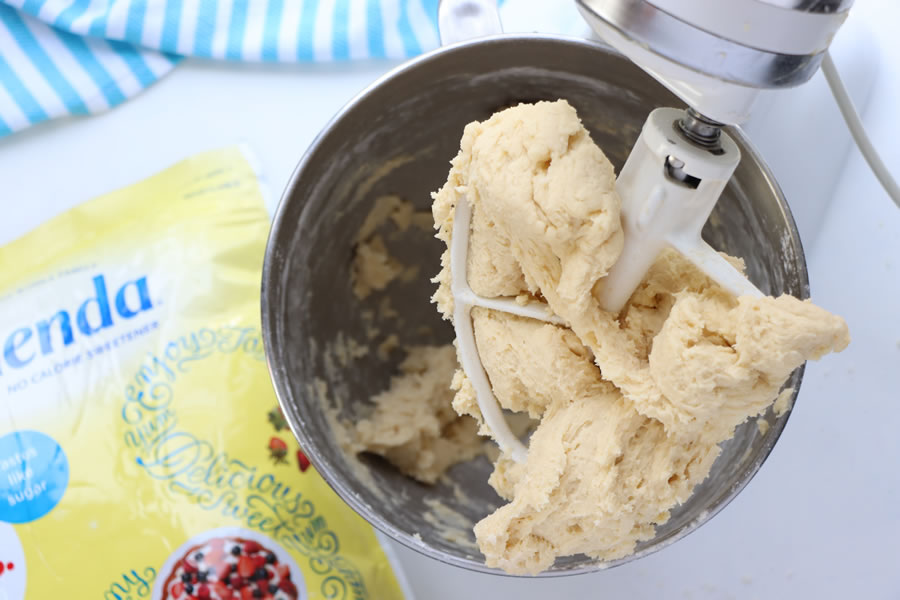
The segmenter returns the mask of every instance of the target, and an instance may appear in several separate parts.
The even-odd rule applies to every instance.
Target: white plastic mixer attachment
[[[471,309],[476,306],[496,310],[560,325],[565,325],[564,321],[554,314],[545,303],[535,303],[524,306],[509,298],[486,298],[479,296],[470,288],[467,278],[467,261],[472,210],[467,200],[462,199],[455,207],[453,232],[450,246],[451,290],[454,300],[453,320],[460,363],[472,385],[484,420],[503,451],[510,453],[516,462],[525,462],[527,449],[510,430],[495,397],[479,356],[475,339],[471,314]]]
[[[720,195],[740,160],[740,150],[727,134],[721,133],[716,148],[705,148],[682,137],[676,125],[685,115],[684,111],[671,108],[659,108],[650,113],[639,137],[617,179],[616,186],[622,202],[622,221],[625,237],[623,252],[604,280],[599,300],[605,311],[618,313],[645,276],[653,262],[665,247],[670,246],[681,253],[716,282],[735,296],[747,295],[762,296],[761,292],[725,259],[701,239],[701,231]]]
[[[622,254],[603,282],[599,300],[603,310],[619,313],[662,250],[671,246],[734,296],[746,295],[761,296],[761,292],[724,258],[701,239],[701,230],[740,159],[740,153],[735,143],[723,132],[714,146],[705,147],[683,137],[676,125],[685,115],[684,111],[662,107],[651,113],[617,180],[617,189],[622,201],[621,211],[625,240]],[[527,449],[509,428],[494,394],[478,353],[470,310],[476,306],[561,325],[566,324],[544,304],[536,303],[523,306],[510,298],[484,298],[474,293],[467,281],[467,261],[472,210],[468,202],[462,199],[455,208],[453,233],[450,248],[451,289],[454,299],[454,325],[461,365],[474,389],[482,416],[501,449],[518,462],[526,462]]]

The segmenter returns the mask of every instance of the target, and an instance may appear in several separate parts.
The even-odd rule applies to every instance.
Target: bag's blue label
[[[69,480],[69,465],[64,451],[55,440],[45,434],[34,431],[16,431],[0,437],[0,521],[18,524],[31,522],[49,513],[62,499]]]
[[[114,326],[116,319],[132,319],[140,313],[153,308],[146,276],[124,282],[114,294],[111,303],[105,275],[93,276],[93,294],[86,299],[74,310],[60,309],[47,318],[37,320],[34,326],[29,325],[10,331],[2,345],[2,359],[0,363],[0,376],[4,375],[4,368],[20,369],[29,365],[37,357],[50,355],[58,349],[72,345],[77,337],[91,336]],[[53,331],[59,331],[59,336],[53,335]],[[54,342],[54,336],[59,342]]]

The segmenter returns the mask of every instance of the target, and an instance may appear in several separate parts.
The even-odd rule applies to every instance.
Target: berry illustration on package
[[[302,450],[298,449],[296,454],[299,470],[304,473],[310,466],[310,461],[302,451]]]
[[[276,432],[280,432],[283,429],[287,428],[287,422],[279,405],[269,411],[267,415],[269,423],[274,427]]]
[[[275,435],[270,440],[268,446],[270,457],[276,464],[287,462],[286,457],[288,451],[288,447],[285,441]]]
[[[272,436],[269,441],[268,447],[270,458],[277,464],[287,464],[287,459],[288,447],[286,442],[278,436]],[[269,422],[278,433],[287,427],[287,422],[279,405],[267,412],[267,417]],[[296,455],[298,467],[301,473],[305,473],[311,465],[309,460],[301,449],[297,449]]]
[[[256,541],[239,538],[215,538],[207,542],[190,548],[183,558],[179,560],[165,584],[162,596],[162,600],[248,600],[261,598],[265,600],[298,600],[298,589],[292,580],[290,566],[279,561],[276,555]]]

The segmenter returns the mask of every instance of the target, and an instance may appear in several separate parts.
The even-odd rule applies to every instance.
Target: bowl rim
[[[325,139],[347,114],[353,110],[377,89],[404,73],[421,67],[447,54],[475,46],[528,42],[538,42],[574,46],[618,56],[623,56],[610,47],[598,41],[563,35],[535,33],[503,33],[464,41],[440,47],[399,64],[365,87],[335,113],[310,144],[290,176],[277,206],[266,243],[261,280],[261,331],[267,367],[278,401],[293,434],[319,474],[338,496],[371,525],[391,539],[421,554],[450,565],[485,574],[519,577],[471,558],[449,555],[394,527],[369,506],[341,479],[335,476],[332,459],[315,451],[316,446],[305,434],[302,415],[290,401],[292,396],[281,350],[284,334],[284,322],[279,320],[281,305],[276,303],[284,293],[279,265],[284,261],[278,255],[277,240],[297,224],[286,220],[287,207],[307,166]],[[792,375],[789,381],[793,389],[788,409],[770,425],[771,435],[760,449],[758,457],[718,503],[701,512],[697,518],[660,540],[627,556],[608,562],[597,561],[578,567],[540,572],[537,577],[558,577],[591,573],[622,565],[655,553],[675,543],[708,522],[731,502],[751,481],[770,454],[783,431],[797,399],[805,368],[805,362]],[[726,130],[738,140],[745,152],[759,168],[764,181],[774,195],[790,236],[790,243],[797,249],[795,261],[798,265],[802,300],[809,297],[808,271],[804,252],[797,227],[784,195],[768,165],[740,127],[730,125]],[[302,203],[301,213],[305,210],[306,198],[301,198],[295,201]]]

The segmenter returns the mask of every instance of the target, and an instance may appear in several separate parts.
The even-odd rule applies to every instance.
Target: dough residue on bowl
[[[543,300],[571,327],[561,327],[484,309],[472,310],[477,349],[501,407],[540,419],[523,465],[501,454],[489,482],[508,503],[475,525],[476,540],[489,565],[512,573],[535,574],[550,567],[557,557],[580,553],[606,561],[630,555],[638,541],[650,539],[674,506],[685,501],[709,472],[723,441],[732,437],[736,426],[770,407],[790,373],[807,359],[843,349],[850,341],[845,321],[808,302],[791,297],[733,298],[676,252],[663,252],[619,316],[602,311],[594,294],[621,251],[623,240],[613,168],[566,101],[516,106],[466,128],[446,183],[434,196],[433,212],[439,238],[449,245],[453,230],[453,210],[464,195],[473,206],[467,280],[476,294]],[[473,415],[487,435],[471,385],[462,372],[456,372],[452,405],[460,415]],[[445,318],[452,317],[449,253],[445,252],[434,299]]]
[[[373,397],[374,410],[370,416],[356,423],[355,436],[359,449],[382,455],[406,474],[425,483],[434,483],[452,465],[472,458],[483,451],[482,439],[477,435],[478,426],[473,418],[456,414],[452,407],[453,392],[450,388],[450,382],[457,367],[455,351],[452,345],[411,347],[407,349],[407,357],[400,365],[400,373],[392,377],[389,388]]]
[[[390,254],[380,230],[389,222],[393,224],[393,230],[387,235],[395,235],[406,231],[412,226],[423,228],[430,228],[432,220],[427,211],[415,211],[413,205],[408,201],[395,195],[386,195],[376,198],[370,211],[367,215],[356,236],[351,274],[353,294],[362,301],[373,292],[383,290],[394,280],[398,278],[407,281],[413,279],[419,271],[417,266],[406,266]]]
[[[405,354],[387,388],[370,398],[371,410],[351,424],[338,418],[336,412],[328,417],[333,428],[342,430],[343,448],[351,453],[370,452],[383,456],[402,472],[424,483],[433,484],[451,465],[468,460],[484,451],[484,440],[477,433],[477,423],[471,417],[457,414],[452,407],[453,392],[449,386],[457,367],[453,345],[404,345],[397,333],[403,324],[400,314],[393,306],[390,295],[372,296],[375,292],[390,292],[392,283],[409,281],[418,275],[419,265],[406,266],[389,252],[384,240],[399,240],[403,234],[421,230],[432,233],[433,219],[429,211],[415,211],[411,202],[395,195],[377,197],[356,235],[351,273],[352,290],[359,301],[367,300],[378,309],[360,310],[366,329],[366,343],[362,344],[340,330],[325,352],[326,363],[336,361],[345,369],[355,360],[373,355],[381,362],[388,363],[392,353]],[[335,402],[342,403],[344,399],[336,397]]]

